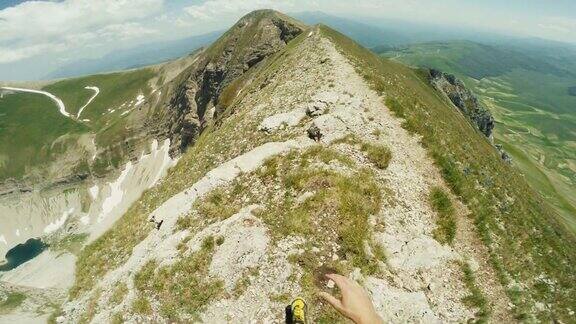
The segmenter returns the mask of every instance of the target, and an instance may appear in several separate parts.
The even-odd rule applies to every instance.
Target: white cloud
[[[40,54],[47,51],[56,51],[66,48],[82,46],[97,40],[101,42],[131,39],[154,33],[154,31],[133,21],[161,12],[163,5],[163,0],[67,0],[59,2],[47,1],[28,1],[14,7],[10,7],[0,11],[0,62],[9,62]]]
[[[546,31],[563,34],[572,34],[572,35],[576,34],[576,19],[572,19],[563,17],[547,17],[543,22],[538,24],[538,27]]]
[[[220,19],[224,16],[236,16],[241,15],[253,10],[266,8],[280,10],[291,10],[295,8],[294,1],[267,0],[250,0],[246,1],[232,0],[209,0],[203,3],[186,7],[184,11],[189,15],[191,19],[198,21],[204,21]]]
[[[18,48],[0,47],[0,64],[5,63],[9,63],[40,54],[48,50],[55,51],[62,50],[62,47],[54,44],[48,44],[39,44],[22,47]]]

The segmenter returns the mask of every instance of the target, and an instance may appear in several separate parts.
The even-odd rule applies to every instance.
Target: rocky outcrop
[[[501,144],[496,144],[495,146],[499,153],[500,153],[501,159],[507,163],[511,164],[512,163],[512,159],[508,153],[506,152]]]
[[[430,83],[439,91],[445,94],[456,107],[487,137],[491,139],[492,137],[492,132],[495,125],[494,119],[489,110],[480,104],[477,98],[470,90],[465,87],[464,83],[453,75],[445,73],[435,69],[430,69],[428,72],[428,78]]]
[[[244,17],[235,25],[219,40],[199,55],[195,63],[177,79],[174,90],[174,94],[171,98],[167,108],[169,112],[167,123],[170,129],[170,137],[173,144],[171,153],[177,153],[182,151],[195,140],[205,126],[214,116],[220,112],[216,110],[218,99],[224,88],[262,60],[283,48],[287,43],[303,31],[305,26],[290,18],[272,10],[259,10]]]

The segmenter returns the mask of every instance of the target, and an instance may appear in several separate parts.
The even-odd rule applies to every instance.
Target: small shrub
[[[385,146],[377,144],[364,143],[361,147],[362,151],[364,151],[367,157],[374,165],[380,169],[386,169],[388,166],[392,155],[390,150]]]
[[[120,324],[124,323],[124,319],[122,313],[116,313],[112,316],[111,323],[114,324]]]
[[[114,305],[119,304],[121,303],[128,292],[128,289],[126,283],[122,282],[116,286],[110,299],[110,303]]]
[[[225,240],[223,236],[219,236],[218,239],[217,237],[215,243],[219,246],[223,244]]]

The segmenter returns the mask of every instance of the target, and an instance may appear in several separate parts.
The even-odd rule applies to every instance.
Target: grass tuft
[[[434,232],[435,239],[444,244],[452,244],[456,234],[456,229],[455,210],[448,194],[440,187],[435,187],[430,190],[429,201],[432,207],[437,213],[438,216],[437,221],[437,226]]]
[[[19,307],[24,301],[28,297],[24,294],[19,292],[11,292],[9,293],[8,293],[6,298],[4,301],[0,302],[0,314],[5,314],[9,313]]]
[[[383,145],[367,143],[363,143],[361,146],[362,151],[365,152],[366,156],[377,168],[381,169],[385,169],[388,167],[390,160],[392,156],[390,149]]]
[[[140,297],[144,296],[156,300],[160,306],[160,314],[171,321],[180,322],[195,319],[206,305],[224,292],[222,281],[210,278],[208,274],[208,268],[211,261],[216,243],[214,238],[210,236],[204,239],[199,250],[180,259],[174,264],[158,268],[156,261],[150,261],[136,274],[134,282]]]
[[[491,309],[489,304],[487,300],[480,289],[477,285],[475,276],[470,266],[467,262],[461,262],[460,264],[464,277],[464,282],[466,286],[471,293],[461,300],[469,307],[475,308],[479,310],[475,314],[476,316],[475,323],[486,323],[488,320],[491,313]]]

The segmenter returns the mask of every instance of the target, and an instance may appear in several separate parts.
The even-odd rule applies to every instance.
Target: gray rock
[[[495,146],[496,148],[499,152],[501,156],[502,160],[509,164],[513,163],[512,162],[512,159],[508,153],[504,150],[502,145],[500,144],[496,144]]]
[[[184,151],[187,146],[193,143],[211,119],[216,119],[223,114],[226,107],[219,105],[220,94],[231,82],[241,76],[248,70],[269,56],[279,51],[291,40],[303,31],[304,27],[296,22],[281,14],[270,10],[259,10],[245,16],[211,47],[199,54],[193,65],[183,72],[176,78],[174,92],[170,98],[166,108],[168,113],[164,123],[170,126],[171,152]],[[222,50],[215,53],[209,50],[216,46]],[[254,33],[255,30],[266,30],[262,33]],[[207,113],[214,108],[214,114]]]
[[[321,102],[315,102],[306,107],[306,115],[310,117],[316,117],[325,114],[327,110],[327,106],[325,103]]]
[[[322,134],[319,128],[314,124],[313,124],[308,128],[307,133],[309,138],[317,142],[319,142],[322,137]]]
[[[493,116],[487,108],[480,104],[477,98],[470,90],[466,88],[463,82],[458,79],[453,75],[445,73],[435,69],[430,69],[428,72],[428,78],[431,84],[439,91],[445,94],[450,100],[486,137],[491,138],[495,122]]]

